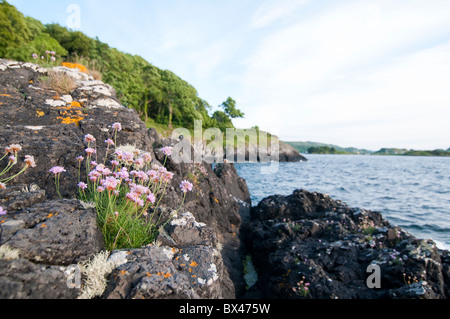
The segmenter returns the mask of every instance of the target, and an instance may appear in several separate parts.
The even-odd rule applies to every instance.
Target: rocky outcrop
[[[245,161],[256,162],[261,162],[266,163],[271,161],[286,162],[303,162],[308,160],[299,153],[296,149],[289,145],[283,142],[278,140],[278,152],[272,152],[271,145],[265,148],[258,145],[250,144],[245,147],[239,148],[229,148],[228,151],[230,154],[234,154],[234,161],[237,162]],[[224,157],[227,158],[226,151],[227,153],[227,148],[225,148],[224,153]],[[233,156],[228,155],[228,159]]]
[[[434,242],[418,239],[399,228],[391,226],[380,213],[349,207],[343,203],[332,199],[326,195],[298,190],[289,196],[273,196],[263,199],[251,212],[252,221],[246,226],[246,242],[253,259],[259,280],[247,293],[247,297],[277,299],[305,298],[326,299],[377,299],[381,298],[404,299],[439,299],[448,298],[450,283],[450,253],[437,248]],[[379,288],[371,285],[377,283],[375,270],[368,267],[379,267]]]
[[[122,130],[117,136],[117,145],[132,151],[147,152],[152,156],[154,164],[162,165],[164,158],[160,148],[177,142],[160,139],[155,130],[148,130],[135,111],[122,106],[111,87],[79,71],[62,67],[50,70],[28,63],[0,60],[0,144],[1,148],[17,143],[23,147],[17,162],[22,163],[25,154],[33,155],[37,165],[7,184],[7,190],[0,190],[0,204],[9,214],[0,217],[0,244],[3,249],[12,251],[13,258],[0,257],[0,298],[75,298],[82,293],[66,283],[73,276],[73,266],[93,261],[104,250],[99,230],[95,227],[96,217],[95,209],[76,200],[79,164],[75,157],[82,155],[88,146],[84,136],[91,133],[97,140],[97,154],[99,161],[107,151],[105,141],[112,136],[111,124],[118,122],[122,123]],[[177,185],[186,178],[194,184],[193,192],[187,195],[184,206],[178,214],[187,221],[167,225],[154,245],[124,252],[109,252],[115,261],[121,255],[121,263],[109,262],[111,270],[104,294],[94,296],[106,298],[185,298],[235,298],[243,291],[242,274],[242,258],[243,248],[240,240],[241,214],[250,214],[250,198],[245,181],[238,176],[232,164],[217,165],[214,170],[209,164],[175,163],[169,158],[165,167],[175,175],[160,205],[161,211],[177,209],[182,202],[183,194]],[[51,89],[45,83],[50,71],[68,75],[75,84],[68,93]],[[48,171],[56,165],[66,168],[59,178],[61,199],[56,192],[54,175]],[[12,176],[21,169],[19,163],[7,175]],[[6,157],[0,164],[3,170],[7,163]],[[82,272],[83,279],[91,278]]]

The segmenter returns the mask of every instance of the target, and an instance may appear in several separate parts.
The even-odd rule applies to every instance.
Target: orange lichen
[[[119,273],[119,276],[123,276],[123,275],[127,274],[127,271],[123,270],[122,269]]]
[[[75,102],[71,102],[69,106],[63,107],[58,107],[61,116],[56,118],[62,120],[62,124],[73,124],[79,125],[79,122],[83,120],[84,119],[82,109],[81,111],[81,106],[79,102],[73,101]]]
[[[46,218],[50,218],[54,216],[51,212]]]
[[[37,115],[35,116],[40,117],[41,117],[45,115],[45,113],[41,111],[38,110],[36,111]]]
[[[198,262],[197,264],[194,260],[189,266],[194,268],[198,266]]]
[[[80,64],[74,63],[64,62],[63,61],[62,66],[73,69],[77,69],[82,72],[84,73],[88,73],[88,71],[86,67]]]
[[[11,95],[7,94],[0,94],[0,96],[11,97]]]
[[[44,223],[45,224],[42,224],[40,228],[44,228],[48,226]]]

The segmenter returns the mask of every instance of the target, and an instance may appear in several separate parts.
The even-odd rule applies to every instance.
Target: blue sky
[[[66,11],[70,4],[77,4],[80,9],[80,30],[120,50],[141,56],[156,66],[173,71],[196,88],[200,96],[214,106],[220,105],[229,95],[237,101],[237,106],[246,113],[246,118],[233,121],[237,127],[246,128],[256,125],[277,135],[287,141],[314,141],[376,150],[382,147],[399,147],[420,149],[449,148],[450,141],[450,1],[446,0],[266,0],[229,0],[151,1],[131,0],[127,1],[81,0],[8,0],[23,13],[46,23],[56,22],[66,26],[71,13]]]

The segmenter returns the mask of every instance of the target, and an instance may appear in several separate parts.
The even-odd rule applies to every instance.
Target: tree
[[[212,116],[212,118],[215,122],[216,126],[222,131],[226,131],[227,128],[234,128],[234,126],[231,120],[227,114],[225,112],[221,111],[216,111]]]
[[[0,0],[0,57],[5,57],[6,52],[8,48],[16,48],[24,44],[29,42],[32,35],[30,30],[27,25],[26,21],[22,13],[21,13],[13,6],[4,0]]]
[[[246,115],[243,112],[236,108],[236,101],[234,100],[230,97],[228,97],[228,99],[224,102],[223,102],[221,106],[224,110],[225,114],[229,116],[229,117],[233,119],[236,118],[242,118]]]

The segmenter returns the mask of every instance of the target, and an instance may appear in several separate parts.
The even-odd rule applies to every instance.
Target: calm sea
[[[306,155],[308,162],[290,163],[279,163],[278,172],[270,174],[261,174],[261,168],[269,164],[236,164],[239,175],[246,179],[252,198],[252,203],[254,207],[264,198],[273,194],[290,195],[295,189],[303,189],[328,194],[334,199],[343,201],[351,207],[357,207],[381,212],[385,218],[393,225],[399,226],[418,238],[434,240],[438,247],[442,249],[450,249],[450,158],[442,157],[365,156],[351,155]]]

